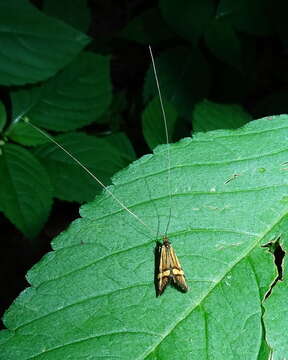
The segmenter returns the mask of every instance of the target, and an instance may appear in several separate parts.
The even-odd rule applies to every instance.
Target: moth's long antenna
[[[169,216],[167,224],[164,235],[167,236],[168,229],[169,227],[172,214],[172,204],[171,183],[171,166],[170,151],[170,147],[168,129],[165,110],[164,108],[160,86],[157,73],[153,54],[151,46],[149,44],[149,50],[152,63],[153,70],[157,88],[158,92],[161,109],[162,112],[165,131],[166,142],[167,146],[167,150],[168,172],[168,183],[169,199],[170,205]]]
[[[31,126],[37,131],[47,138],[61,149],[92,177],[106,192],[108,192],[111,197],[119,204],[121,208],[125,210],[144,226],[148,229],[150,233],[154,236],[154,233],[152,229],[139,217],[133,212],[121,201],[103,184],[99,178],[95,175],[84,165],[73,155],[64,147],[53,138],[45,132],[43,131],[37,126],[33,124],[26,118],[24,121]]]

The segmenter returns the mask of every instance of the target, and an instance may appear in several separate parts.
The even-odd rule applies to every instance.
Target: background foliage
[[[234,1],[230,0],[212,1],[119,1],[81,0],[73,2],[48,0],[30,2],[11,0],[0,3],[0,37],[3,50],[0,54],[0,81],[1,87],[0,120],[1,141],[0,174],[0,194],[1,226],[3,230],[2,273],[3,308],[7,307],[25,284],[22,274],[48,250],[51,238],[66,227],[67,223],[77,216],[77,204],[92,199],[100,188],[62,152],[22,121],[24,117],[48,132],[69,149],[107,184],[114,173],[123,168],[139,156],[165,141],[155,85],[148,50],[148,43],[153,47],[167,113],[169,133],[173,141],[197,132],[218,129],[235,129],[259,117],[287,112],[287,30],[286,21],[287,3],[279,0],[276,7],[268,1]]]

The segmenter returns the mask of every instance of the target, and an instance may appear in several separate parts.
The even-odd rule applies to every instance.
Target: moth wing
[[[173,269],[173,280],[176,286],[183,292],[187,292],[188,290],[188,286],[187,286],[183,270]]]
[[[158,280],[158,287],[157,296],[160,296],[164,291],[170,281],[170,275],[171,271],[168,267],[169,257],[169,252],[166,247],[165,245],[161,245],[160,250],[160,259],[159,263]]]
[[[171,247],[170,251],[173,264],[174,264],[172,272],[172,277],[175,284],[182,292],[186,292],[188,291],[188,287],[186,282],[184,272],[181,267],[180,263],[175,252],[173,248]]]
[[[162,276],[159,280],[158,289],[158,296],[162,295],[162,294],[169,283],[170,282],[170,278],[169,275],[164,275],[166,276]]]

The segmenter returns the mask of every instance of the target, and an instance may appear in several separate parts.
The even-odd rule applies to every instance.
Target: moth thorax
[[[170,247],[170,243],[167,236],[164,236],[163,239],[163,245],[166,247]]]

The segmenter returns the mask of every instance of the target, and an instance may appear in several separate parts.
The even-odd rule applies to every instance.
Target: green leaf
[[[123,140],[124,134],[113,135],[111,140],[106,140],[110,137],[104,138],[98,138],[81,133],[69,133],[54,138],[55,140],[71,153],[105,184],[110,184],[110,179],[113,174],[129,164],[136,156],[131,152],[131,148],[127,150],[127,139]],[[62,200],[83,202],[94,199],[96,193],[103,188],[89,175],[66,154],[53,143],[48,143],[37,148],[34,153],[41,162],[48,172],[55,190],[54,195]],[[125,141],[126,149],[122,149],[120,145]]]
[[[269,346],[268,345],[265,340],[264,340],[261,345],[261,346],[257,360],[265,360],[269,359],[270,360],[271,358],[271,357],[269,358],[269,357],[271,354],[271,350]]]
[[[257,0],[240,0],[236,1],[232,0],[220,0],[217,11],[217,18],[223,18],[232,25],[238,30],[245,32],[250,33],[257,35],[270,35],[274,33],[274,25],[269,16],[270,15],[268,9],[269,1]]]
[[[206,100],[196,105],[193,112],[193,127],[194,131],[207,131],[219,129],[235,129],[240,127],[253,119],[242,107],[238,105],[228,104],[222,104],[216,103]]]
[[[1,176],[0,189],[0,208],[8,219],[27,237],[32,238],[38,234],[48,217],[52,202],[52,190],[50,182],[45,170],[35,157],[28,151],[16,145],[10,144],[6,144],[2,149],[0,160],[0,172]]]
[[[17,122],[25,115],[39,102],[42,95],[42,91],[43,91],[42,87],[38,86],[33,86],[35,87],[32,87],[28,90],[19,90],[11,91],[10,93],[10,97],[12,105],[12,118],[13,122]]]
[[[132,144],[126,135],[127,134],[118,132],[110,135],[104,138],[106,140],[105,141],[109,142],[112,147],[116,148],[119,153],[123,158],[124,159],[129,163],[135,160],[136,159],[136,155]]]
[[[264,297],[276,275],[273,256],[263,245],[280,234],[283,242],[287,241],[288,226],[287,173],[283,164],[288,159],[288,116],[280,116],[251,122],[241,129],[201,133],[169,146],[171,157],[171,183],[168,187],[167,146],[157,147],[153,155],[144,156],[114,177],[114,186],[108,188],[151,228],[152,233],[126,211],[122,210],[108,192],[81,208],[81,219],[76,220],[70,227],[53,241],[53,251],[45,256],[28,274],[27,278],[32,286],[21,294],[5,314],[4,323],[8,329],[0,334],[0,358],[7,360],[24,360],[34,358],[49,360],[102,358],[141,359],[208,359],[218,360],[229,359],[268,360],[266,333],[262,319]],[[156,298],[154,286],[154,251],[156,236],[165,232],[171,207],[172,214],[168,235],[185,272],[190,289],[186,295],[169,286],[163,296]],[[227,177],[235,173],[239,175],[232,181],[226,182]],[[270,296],[271,301],[280,284],[276,284]],[[288,281],[284,273],[284,283]]]
[[[287,172],[282,165],[288,156],[288,116],[282,116],[252,122],[239,130],[217,131],[197,135],[170,146],[172,199],[170,204],[168,187],[167,146],[158,147],[153,155],[144,157],[117,175],[110,190],[146,223],[152,230],[152,234],[114,201],[108,193],[101,195],[93,202],[82,207],[81,212],[82,218],[76,221],[52,243],[54,251],[46,255],[27,275],[32,287],[23,292],[5,314],[4,321],[9,330],[2,332],[0,340],[1,359],[10,360],[38,358],[48,360],[102,357],[129,359],[203,359],[208,357],[216,360],[231,359],[267,360],[268,354],[262,319],[262,301],[277,273],[272,256],[262,245],[281,233],[286,242],[288,229]],[[153,282],[154,257],[153,253],[159,220],[161,233],[165,232],[171,206],[172,214],[168,235],[185,271],[190,291],[183,294],[169,287],[162,297],[156,299]],[[238,177],[228,183],[224,180],[232,173],[238,173]],[[279,291],[281,302],[288,298]],[[271,302],[278,284],[276,284],[270,296]]]
[[[205,33],[205,40],[208,47],[215,56],[224,62],[241,71],[243,66],[242,61],[242,51],[240,42],[238,37],[231,25],[226,23],[222,21],[215,21],[211,22]]]
[[[89,27],[91,19],[90,10],[87,6],[87,0],[74,0],[72,4],[70,0],[61,0],[60,2],[56,0],[43,0],[43,10],[47,15],[58,18],[60,20],[61,20],[75,28],[83,32],[87,31]]]
[[[67,25],[61,22],[46,16],[25,0],[20,1],[16,0],[3,0],[0,5],[0,38],[2,50],[0,57],[0,84],[7,85],[21,85],[40,81],[49,78],[66,65],[77,55],[90,40],[85,34],[79,32]]]
[[[5,125],[7,120],[6,111],[3,103],[1,101],[0,103],[0,132],[2,131]]]
[[[21,114],[25,113],[31,121],[41,127],[52,130],[59,131],[67,131],[76,129],[93,122],[105,112],[111,101],[112,94],[109,70],[109,58],[87,52],[81,54],[68,66],[60,73],[46,83],[42,89],[34,88],[31,90],[17,91],[12,94],[12,105],[18,107],[13,113],[19,113],[22,108]]]
[[[204,57],[197,48],[189,47],[176,47],[164,52],[158,57],[155,60],[159,80],[164,100],[166,100],[172,104],[180,115],[186,115],[190,116],[194,104],[200,99],[209,95],[210,77],[208,65]],[[146,75],[143,95],[145,101],[158,94],[155,81],[152,65],[151,65]]]
[[[146,141],[150,148],[150,149],[154,149],[157,145],[161,144],[165,144],[167,141],[165,133],[164,121],[159,100],[159,97],[155,97],[146,107],[142,115],[142,121],[143,133]],[[167,102],[163,103],[165,111],[167,124],[168,135],[169,134],[172,139],[176,123],[177,117],[177,113],[172,105]]]
[[[122,115],[125,111],[127,107],[127,103],[126,94],[123,90],[113,94],[113,96],[110,104],[109,107],[105,113],[97,119],[97,123],[99,124],[103,124],[107,123],[109,124],[111,129],[118,131],[120,127],[119,124],[123,123]]]
[[[13,124],[5,134],[8,138],[22,145],[27,146],[34,146],[46,143],[50,141],[30,126],[23,122],[18,122]]]
[[[121,31],[120,36],[127,39],[131,41],[135,41],[144,44],[154,44],[175,37],[175,35],[167,25],[163,19],[160,13],[158,8],[150,8],[134,18],[129,22],[125,28]]]
[[[209,0],[197,0],[192,1],[182,0],[178,1],[170,0],[160,0],[159,4],[164,18],[171,27],[180,35],[194,43],[198,40],[200,36],[201,36],[213,15],[214,7],[213,1]]]
[[[287,339],[287,326],[288,322],[287,307],[287,299],[288,293],[287,280],[282,282],[279,282],[276,287],[273,288],[273,295],[268,298],[264,305],[265,309],[264,318],[264,323],[266,327],[268,343],[273,350],[273,360],[280,360],[284,359],[288,352]],[[286,254],[284,266],[284,269],[287,269],[287,256]],[[287,255],[287,243],[284,248]]]

